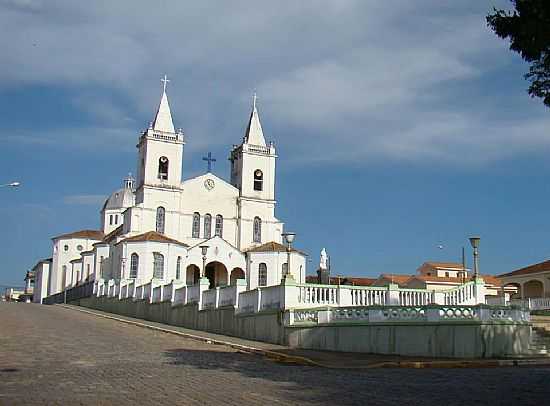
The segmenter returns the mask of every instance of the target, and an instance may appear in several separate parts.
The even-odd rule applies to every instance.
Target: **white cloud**
[[[302,164],[319,160],[336,164],[344,156],[360,162],[376,160],[408,160],[435,163],[484,163],[528,152],[548,144],[546,111],[530,103],[524,94],[510,93],[509,98],[517,98],[515,105],[530,113],[500,121],[497,105],[489,104],[479,94],[485,79],[513,60],[504,43],[486,28],[484,18],[491,6],[475,1],[458,2],[362,1],[268,2],[251,5],[249,1],[219,2],[169,2],[164,6],[130,1],[94,2],[0,0],[0,24],[4,29],[0,39],[3,61],[0,89],[25,84],[63,85],[82,93],[71,100],[75,106],[95,118],[96,124],[88,129],[58,128],[33,136],[12,131],[3,141],[94,147],[104,145],[107,138],[111,147],[133,148],[139,130],[151,119],[159,97],[160,76],[166,72],[173,78],[169,89],[176,125],[184,127],[191,150],[214,144],[228,146],[239,141],[245,123],[250,94],[255,87],[259,90],[261,112],[266,132],[289,153],[286,158]],[[91,96],[84,89],[112,89],[120,96],[115,103],[105,91]],[[455,94],[462,87],[469,87],[472,94]],[[496,7],[509,7],[507,0],[497,0]],[[456,103],[456,98],[469,98],[468,103]],[[522,81],[520,75],[509,80]]]

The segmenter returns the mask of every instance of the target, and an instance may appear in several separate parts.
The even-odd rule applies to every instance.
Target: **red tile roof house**
[[[550,259],[542,262],[535,264],[507,273],[502,274],[498,276],[501,279],[505,286],[514,286],[517,290],[517,294],[512,298],[537,298],[550,297]]]

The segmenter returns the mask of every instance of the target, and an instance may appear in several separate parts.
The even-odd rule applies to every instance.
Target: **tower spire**
[[[264,137],[263,132],[258,113],[256,104],[257,100],[256,92],[254,92],[253,97],[252,110],[247,127],[244,138],[244,142],[249,144],[261,146],[266,146],[266,142]]]
[[[171,112],[166,92],[167,83],[170,81],[165,74],[161,81],[163,84],[163,92],[159,106],[154,120],[152,126],[154,131],[159,131],[163,132],[174,133],[175,131],[172,119]]]

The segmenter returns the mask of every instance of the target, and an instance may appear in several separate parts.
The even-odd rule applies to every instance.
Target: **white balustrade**
[[[176,286],[174,290],[173,298],[172,302],[174,306],[180,304],[185,304],[187,303],[187,299],[188,287],[184,285],[185,286],[178,287]]]
[[[338,296],[339,287],[332,285],[323,285],[303,284],[298,286],[298,302],[300,306],[305,305],[317,306],[332,305],[337,305],[339,301]]]
[[[204,309],[208,309],[217,308],[218,306],[219,290],[221,289],[218,287],[215,288],[207,290],[202,293],[202,308]]]
[[[174,285],[174,283],[173,282],[166,285],[162,286],[162,301],[172,301],[172,297]]]
[[[237,313],[251,313],[259,311],[259,305],[261,297],[261,292],[259,288],[251,290],[242,292],[239,296],[239,305],[237,309]]]
[[[163,289],[162,286],[154,286],[152,292],[151,303],[157,303],[162,301],[162,293]]]

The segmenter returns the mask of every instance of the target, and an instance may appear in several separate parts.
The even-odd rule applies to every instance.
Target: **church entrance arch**
[[[230,284],[235,286],[237,279],[245,279],[245,275],[244,271],[240,268],[237,267],[232,270],[230,276]]]
[[[197,284],[200,278],[200,269],[197,265],[193,264],[190,265],[186,267],[186,284],[189,285],[193,285]]]
[[[209,287],[210,289],[215,287],[222,286],[226,286],[228,283],[228,272],[226,266],[219,262],[215,261],[207,264],[205,268],[205,277],[209,279],[210,282]]]
[[[536,280],[532,280],[523,284],[523,297],[526,298],[542,298],[544,290],[542,281]]]

